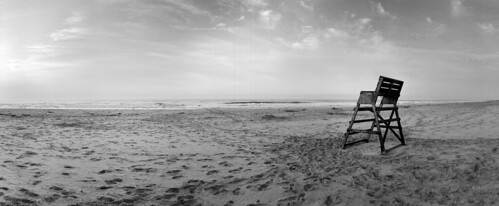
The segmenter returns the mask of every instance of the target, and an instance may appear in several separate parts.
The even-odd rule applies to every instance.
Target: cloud
[[[305,35],[301,40],[293,43],[289,43],[286,45],[295,50],[322,51],[347,51],[355,54],[371,56],[380,56],[387,55],[397,47],[392,43],[383,37],[382,33],[373,29],[370,24],[372,20],[369,18],[360,18],[348,26],[342,28],[335,27],[331,27],[323,29],[318,28],[312,29],[312,27],[303,27],[301,32]]]
[[[22,56],[14,56],[2,62],[7,69],[12,72],[23,72],[27,74],[35,74],[39,73],[44,70],[62,66],[66,66],[70,64],[58,61],[48,61],[47,58],[55,57],[61,54],[62,50],[58,47],[48,44],[34,44],[32,45],[26,46],[23,48],[26,53]]]
[[[357,32],[361,32],[365,30],[367,28],[369,28],[369,25],[372,20],[373,19],[367,18],[361,18],[357,20],[353,25],[353,26],[356,31]]]
[[[347,38],[351,36],[346,32],[338,29],[332,28],[330,28],[326,30],[329,31],[326,34],[326,36],[328,39],[333,38]]]
[[[366,38],[363,38],[359,40],[359,44],[368,51],[370,50],[375,52],[373,55],[384,55],[391,52],[392,51],[397,48],[393,45],[393,44],[385,39],[380,32],[373,32],[371,35]]]
[[[378,14],[384,17],[387,17],[392,19],[396,19],[396,16],[393,15],[386,11],[380,2],[378,2],[375,7]]]
[[[80,12],[72,12],[72,15],[69,17],[65,19],[65,23],[71,25],[79,23],[83,21],[84,17],[82,13]]]
[[[270,10],[263,10],[259,12],[259,19],[261,24],[263,28],[272,30],[276,28],[282,18],[282,16],[280,13]]]
[[[267,7],[268,5],[268,3],[264,0],[244,0],[243,3],[248,6],[257,7]]]
[[[429,37],[433,37],[432,38],[440,36],[445,33],[448,29],[448,28],[449,27],[444,24],[437,21],[434,21],[431,17],[427,17],[426,20],[426,21],[428,24],[429,30],[430,31],[425,34]]]
[[[296,42],[291,45],[292,48],[295,49],[302,49],[311,50],[315,50],[319,48],[320,41],[318,37],[315,35],[311,34],[307,36],[300,42]]]
[[[440,24],[439,26],[434,29],[434,33],[432,33],[436,36],[442,35],[443,33],[447,31],[447,26],[444,24]]]
[[[175,25],[169,27],[169,30],[176,31],[227,31],[232,32],[232,28],[227,27],[226,24],[222,23],[218,23],[218,24],[212,27],[198,27]]]
[[[165,0],[165,2],[169,3],[183,10],[189,11],[191,13],[197,15],[209,15],[209,12],[205,10],[201,9],[197,7],[192,4],[187,3],[185,3],[189,1],[177,0]]]
[[[83,28],[73,27],[72,28],[64,29],[59,30],[49,35],[54,41],[58,41],[74,39],[78,39],[83,37],[87,32],[87,30]]]
[[[499,31],[499,28],[495,27],[493,24],[489,23],[480,23],[479,22],[478,27],[481,29],[485,32],[490,34],[495,33]]]
[[[461,0],[452,0],[451,3],[451,13],[453,17],[460,17],[466,14],[466,11],[463,5]]]
[[[313,13],[314,9],[313,5],[308,5],[310,4],[305,3],[305,1],[300,1],[300,6],[301,6],[309,11],[312,11]]]
[[[369,18],[362,18],[360,20],[359,18],[359,22],[363,25],[366,25],[370,23],[371,21],[371,19]]]
[[[33,44],[35,45],[28,46],[26,47],[29,52],[32,53],[51,53],[55,51],[55,47],[51,45],[45,44]]]

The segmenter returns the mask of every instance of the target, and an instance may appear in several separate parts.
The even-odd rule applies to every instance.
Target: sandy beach
[[[0,111],[0,205],[271,205],[499,205],[499,101],[489,102],[402,106],[400,110],[407,145],[392,150],[380,156],[378,139],[373,136],[370,142],[357,145],[341,150],[342,138],[352,114],[352,108],[311,107],[255,108],[214,108],[183,110],[120,110],[4,109]],[[388,136],[386,144],[388,148],[397,144],[396,137]]]

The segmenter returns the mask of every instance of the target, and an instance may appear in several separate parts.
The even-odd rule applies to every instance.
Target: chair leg
[[[375,126],[375,121],[373,121],[370,128],[370,131],[374,131],[373,130]],[[371,137],[372,133],[369,133],[367,137],[367,141],[369,141]]]
[[[382,154],[385,150],[384,143],[384,140],[382,136],[381,131],[380,125],[378,117],[379,114],[377,110],[376,111],[376,106],[374,103],[372,106],[373,113],[375,124],[377,128],[377,132],[379,139],[380,143],[380,147]]]
[[[403,132],[402,127],[400,120],[399,113],[398,114],[398,109],[394,109],[396,110],[394,111],[397,119],[397,122],[400,136],[400,140],[402,145],[405,145],[405,141]]]
[[[391,119],[393,118],[394,112],[396,110],[392,110],[392,111],[389,118],[387,123],[385,124],[386,126],[385,132],[384,133],[383,138],[386,140],[387,135],[389,130],[390,130]]]
[[[344,134],[344,139],[342,149],[345,149],[346,147],[347,140],[348,138],[348,130],[347,133]]]
[[[343,147],[341,148],[345,149],[347,144],[348,136],[349,138],[349,133],[353,126],[353,124],[355,120],[356,116],[358,112],[358,109],[360,105],[358,104],[357,104],[354,110],[354,112],[352,116],[352,118],[349,124],[349,128],[348,126],[347,131],[344,136]]]

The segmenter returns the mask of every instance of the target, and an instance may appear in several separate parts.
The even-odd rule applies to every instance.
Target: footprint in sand
[[[98,188],[101,190],[106,190],[112,188],[111,186],[102,186]]]
[[[240,167],[232,170],[227,171],[230,173],[238,173],[239,172],[244,168]]]
[[[305,192],[306,190],[307,192],[315,190],[317,189],[316,185],[312,184],[305,184],[303,188]]]
[[[90,183],[91,182],[95,182],[98,180],[90,179],[83,179],[85,180],[81,180],[81,182]]]
[[[172,193],[176,194],[180,192],[180,189],[178,188],[170,188],[164,192],[167,193]]]
[[[215,174],[219,172],[218,170],[212,170],[210,171],[209,171],[205,174],[210,175]]]
[[[64,189],[60,187],[57,186],[53,186],[49,188],[50,190],[59,191],[63,191]]]
[[[165,200],[173,199],[171,198],[178,196],[175,194],[166,194],[162,195],[159,195],[154,197],[154,199],[159,200],[164,200],[167,199]]]
[[[232,180],[227,182],[229,184],[236,184],[244,181],[248,179],[245,178],[236,178]]]
[[[324,203],[326,205],[336,205],[341,203],[342,201],[341,197],[339,196],[335,196],[334,198],[329,195],[328,195]]]
[[[133,167],[132,172],[139,172],[146,171],[144,172],[148,173],[156,172],[158,170],[155,168],[134,168]]]
[[[15,165],[18,167],[23,169],[26,168],[28,167],[25,165],[18,164],[20,165]]]
[[[37,178],[38,178],[46,174],[46,172],[37,171],[37,173],[36,171],[34,176],[32,177]]]
[[[177,200],[173,205],[196,205],[197,201],[198,200],[195,200],[193,195],[182,195],[184,196],[179,196],[178,195]]]
[[[36,202],[35,201],[23,198],[19,198],[7,196],[6,195],[3,199],[8,202],[13,203],[11,204],[6,204],[9,205],[35,205]]]
[[[231,192],[235,195],[240,195],[241,193],[241,188],[237,188],[235,189]]]
[[[116,184],[120,182],[123,182],[123,179],[119,178],[114,178],[116,179],[106,180],[105,179],[105,183],[108,184]]]
[[[226,161],[222,161],[224,162],[220,162],[219,165],[221,165],[227,167],[233,166],[234,165],[229,163]]]
[[[258,184],[256,188],[258,191],[262,191],[270,189],[269,186],[271,184],[272,180],[270,180],[268,181],[263,184]]]
[[[169,170],[171,171],[167,171],[166,173],[171,174],[176,174],[181,172],[181,170]]]
[[[114,201],[114,198],[102,196],[97,198],[99,201],[106,202],[110,203]]]
[[[48,197],[43,198],[45,202],[46,201],[47,203],[51,203],[59,199],[60,199],[61,196],[58,194],[54,194]]]
[[[34,163],[30,162],[25,164],[29,164],[29,166],[40,166],[43,164],[39,163]]]
[[[221,158],[226,159],[233,159],[237,157],[234,155],[227,155],[229,156],[224,156]]]
[[[48,189],[55,191],[56,191],[62,194],[62,195],[69,196],[75,193],[75,191],[68,191],[63,188],[56,186],[52,186]]]
[[[233,206],[234,205],[234,201],[231,200],[229,201],[225,204],[223,205],[226,206]]]
[[[104,158],[94,157],[89,159],[92,161],[100,161]]]
[[[299,196],[297,195],[295,196],[293,196],[285,198],[278,200],[278,205],[299,205]],[[330,204],[325,204],[328,205]]]
[[[216,184],[218,185],[214,185],[206,188],[203,190],[211,192],[213,195],[217,195],[228,192],[225,188],[227,186],[224,184]]]
[[[110,173],[113,171],[109,170],[102,170],[97,173],[100,174]]]
[[[20,159],[31,156],[35,155],[39,154],[38,153],[30,151],[28,151],[24,153],[17,157],[16,159]]]
[[[22,188],[18,190],[20,191],[20,192],[30,197],[38,197],[41,196],[27,189],[23,188]]]

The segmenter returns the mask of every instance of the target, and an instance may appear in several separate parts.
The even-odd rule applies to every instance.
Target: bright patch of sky
[[[494,0],[419,0],[415,1],[357,0],[140,0],[0,0],[0,102],[100,99],[170,99],[231,98],[356,99],[360,90],[373,90],[379,74],[406,81],[402,95],[402,99],[461,99],[472,100],[499,99],[499,93],[494,91],[499,85],[499,2]]]

